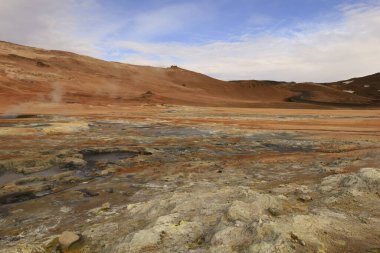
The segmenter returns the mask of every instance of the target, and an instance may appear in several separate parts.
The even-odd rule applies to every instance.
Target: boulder
[[[64,231],[59,237],[59,244],[60,244],[62,248],[66,249],[68,248],[75,243],[79,241],[81,237],[77,234],[73,232],[69,231]]]

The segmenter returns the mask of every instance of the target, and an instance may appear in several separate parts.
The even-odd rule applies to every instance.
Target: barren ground
[[[0,252],[247,252],[380,252],[380,110],[312,110],[219,108],[171,106],[88,107],[80,110],[67,104],[64,110],[50,106],[24,109],[26,115],[0,119],[0,228]],[[81,236],[80,240],[64,249],[57,239],[63,231],[71,231]]]

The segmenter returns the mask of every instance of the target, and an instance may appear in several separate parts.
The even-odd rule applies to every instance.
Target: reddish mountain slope
[[[67,52],[40,49],[17,45],[5,42],[0,42],[0,94],[2,98],[0,102],[0,111],[5,111],[11,106],[26,103],[50,103],[87,105],[132,104],[150,103],[210,106],[257,107],[288,107],[295,108],[329,106],[333,103],[343,103],[348,101],[350,105],[370,103],[370,98],[349,93],[324,85],[279,83],[267,81],[245,81],[227,82],[219,80],[197,73],[176,67],[160,68],[109,62]],[[301,94],[307,97],[306,102],[301,99],[292,99]],[[312,104],[308,102],[316,100],[320,104]]]

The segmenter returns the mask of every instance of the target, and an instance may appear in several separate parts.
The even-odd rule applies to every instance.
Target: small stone
[[[84,189],[78,189],[80,190],[76,190],[82,193],[84,197],[94,197],[99,195],[99,193],[91,191],[92,190]]]
[[[60,208],[60,212],[64,213],[68,213],[73,209],[67,206],[64,206]]]
[[[291,235],[291,239],[296,242],[298,242],[300,245],[305,246],[306,244],[304,240],[303,242],[302,238],[301,240],[299,236],[292,232],[289,234]]]
[[[303,202],[308,202],[312,200],[312,197],[308,195],[302,195],[298,197],[298,201],[299,200]]]
[[[106,210],[110,209],[111,205],[109,202],[105,202],[107,203],[103,203],[101,207],[101,210]]]
[[[43,62],[39,61],[37,61],[36,64],[36,66],[41,67],[49,67],[49,65]]]
[[[73,232],[69,231],[65,231],[60,235],[59,240],[59,242],[62,247],[66,249],[68,248],[76,242],[80,240],[80,236]]]
[[[281,215],[282,213],[283,212],[279,209],[274,207],[271,207],[266,210],[273,216],[276,217]]]
[[[87,163],[86,161],[80,158],[73,157],[70,157],[63,159],[63,163],[65,168],[72,169],[79,169],[85,166]]]
[[[107,169],[105,169],[100,172],[100,176],[107,176],[111,174],[111,172]]]
[[[110,193],[114,193],[114,192],[113,188],[108,188],[104,190],[106,191],[104,192]]]

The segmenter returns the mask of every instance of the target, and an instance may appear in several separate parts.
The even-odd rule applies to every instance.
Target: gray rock
[[[59,244],[65,249],[69,248],[70,246],[79,241],[81,237],[77,234],[73,232],[69,231],[64,231],[59,237]]]
[[[237,220],[245,221],[249,221],[253,219],[255,215],[255,214],[259,213],[259,210],[256,210],[255,206],[241,201],[234,201],[233,203],[228,210],[227,214],[227,218],[234,221]]]
[[[319,189],[323,193],[327,192],[346,191],[353,193],[358,192],[376,192],[380,191],[380,169],[374,168],[363,168],[357,172],[343,175],[335,175],[324,178]]]
[[[217,232],[213,237],[211,241],[212,246],[222,245],[228,247],[232,247],[246,244],[247,246],[251,243],[253,236],[252,232],[248,229],[245,227],[228,227],[224,229]]]
[[[129,245],[131,250],[138,250],[151,249],[156,248],[161,239],[160,233],[154,230],[150,229],[146,230],[141,230],[134,234],[134,235]]]

